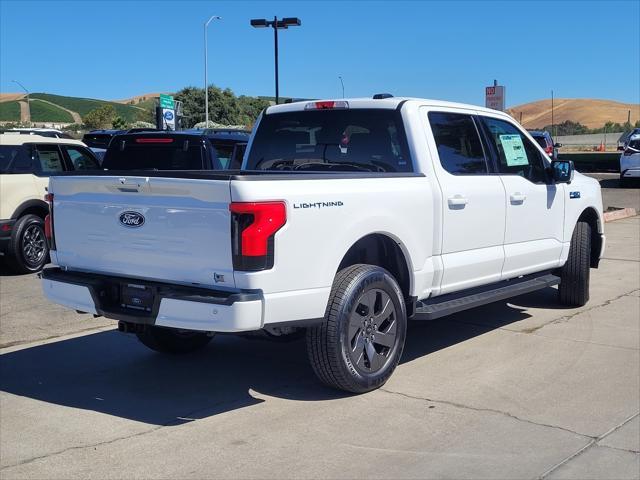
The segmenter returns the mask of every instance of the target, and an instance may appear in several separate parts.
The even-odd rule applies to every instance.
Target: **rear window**
[[[411,172],[412,168],[402,121],[399,112],[394,110],[374,109],[334,109],[290,112],[264,115],[256,132],[245,169],[252,170],[346,171],[399,172]]]
[[[124,149],[121,148],[121,141],[116,138],[107,151],[102,164],[102,168],[113,170],[198,170],[203,169],[203,149],[201,145],[186,141],[176,139],[171,143],[134,143],[135,139],[126,139]]]
[[[23,171],[31,171],[31,160],[28,155],[25,148],[21,145],[10,146],[4,145],[0,145],[0,173],[6,173],[10,171],[14,171],[18,172]]]
[[[112,137],[112,135],[106,134],[85,134],[83,138],[83,142],[89,146],[103,148],[107,148]]]

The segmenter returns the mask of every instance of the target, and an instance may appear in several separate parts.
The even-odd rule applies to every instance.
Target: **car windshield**
[[[102,164],[103,168],[110,170],[197,170],[203,168],[203,148],[198,144],[189,145],[188,141],[176,140],[169,143],[133,143],[134,139],[126,141],[123,149],[121,141],[114,141],[106,153]],[[139,141],[148,139],[135,139]]]
[[[257,129],[245,168],[251,170],[353,171],[390,172],[411,172],[412,168],[400,113],[394,110],[382,109],[329,109],[267,114],[263,116]]]

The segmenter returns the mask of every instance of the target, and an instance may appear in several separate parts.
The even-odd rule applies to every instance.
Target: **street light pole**
[[[342,76],[338,76],[338,77],[340,80],[342,88],[342,98],[346,97],[345,96],[344,89],[344,85]]]
[[[553,137],[555,138],[554,123],[554,94],[552,89],[551,92],[551,118],[552,122],[551,127]]]
[[[26,92],[27,108],[27,109],[29,113],[29,120],[31,120],[30,111],[29,91],[18,81],[17,80],[13,80],[11,81],[15,83],[18,85]],[[31,121],[29,121],[29,124],[31,124]]]
[[[209,119],[208,98],[208,64],[207,41],[207,28],[213,19],[219,20],[222,18],[218,16],[211,16],[208,20],[204,25],[204,73],[205,81],[204,79],[205,101],[205,128],[208,128]]]
[[[300,26],[301,22],[299,18],[295,17],[285,17],[279,20],[275,15],[273,20],[259,19],[253,19],[250,21],[250,25],[255,28],[262,28],[271,27],[274,31],[274,49],[275,71],[275,103],[279,104],[279,78],[278,55],[278,29],[286,29],[291,26]]]

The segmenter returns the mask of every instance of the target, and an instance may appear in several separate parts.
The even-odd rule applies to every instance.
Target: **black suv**
[[[219,131],[207,130],[191,130],[174,132],[162,131],[150,131],[120,134],[113,137],[105,154],[102,167],[108,170],[211,170],[240,169],[242,157],[249,136],[248,132],[223,133]]]

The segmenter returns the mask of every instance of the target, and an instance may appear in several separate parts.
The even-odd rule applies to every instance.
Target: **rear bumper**
[[[263,327],[263,295],[254,291],[228,292],[117,277],[64,271],[59,268],[44,269],[41,275],[43,292],[50,301],[77,310],[135,324],[152,325],[189,330],[220,332],[233,332],[257,330]],[[126,306],[122,303],[121,286],[131,284],[144,287],[153,293],[153,302],[147,308]]]
[[[640,178],[640,168],[631,168],[624,170],[621,174],[622,177],[627,178]]]

